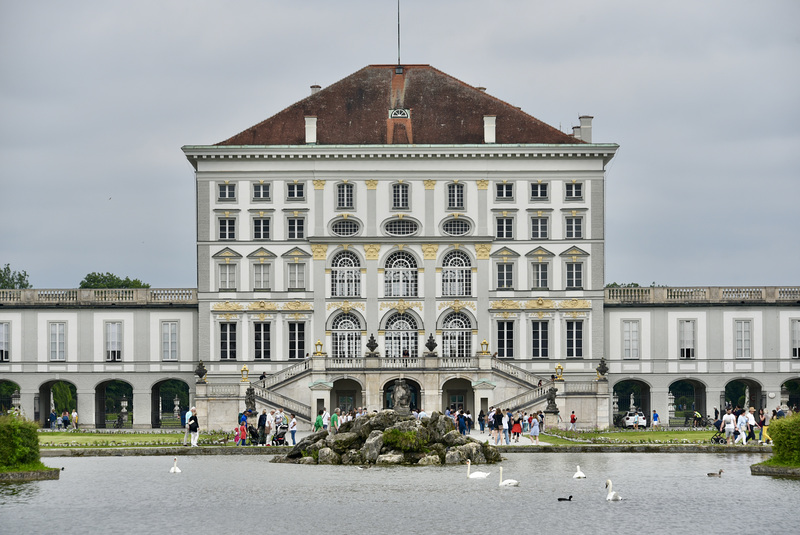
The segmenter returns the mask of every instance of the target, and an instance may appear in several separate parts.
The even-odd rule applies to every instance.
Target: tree
[[[79,285],[79,288],[86,289],[110,289],[133,288],[150,288],[149,284],[145,283],[138,279],[130,279],[128,276],[123,279],[111,273],[101,273],[93,272],[86,275]]]
[[[0,289],[24,289],[31,288],[28,278],[28,274],[25,270],[18,272],[10,269],[10,264],[6,264],[4,268],[0,272]]]
[[[637,288],[641,286],[637,283],[619,283],[614,282],[606,284],[605,288]]]

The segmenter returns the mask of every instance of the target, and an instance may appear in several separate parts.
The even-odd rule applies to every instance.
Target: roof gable
[[[496,116],[495,142],[499,144],[579,144],[583,142],[544,123],[515,107],[428,65],[403,66],[402,74],[397,74],[395,65],[371,65],[307,97],[260,123],[218,144],[225,145],[305,145],[305,117],[316,117],[317,145],[449,144],[484,144],[484,116]]]

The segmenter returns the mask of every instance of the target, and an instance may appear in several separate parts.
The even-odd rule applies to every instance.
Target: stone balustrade
[[[763,287],[750,286],[746,287],[651,287],[605,288],[605,305],[614,305],[647,304],[680,305],[688,303],[716,304],[767,303],[795,303],[800,301],[800,287]]]
[[[190,305],[197,305],[197,290],[193,288],[142,288],[138,289],[6,289],[0,290],[0,305],[33,306],[63,305],[72,306],[82,306],[86,307],[111,304],[146,306],[171,304]]]

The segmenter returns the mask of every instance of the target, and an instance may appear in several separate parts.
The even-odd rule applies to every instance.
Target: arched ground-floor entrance
[[[475,412],[474,394],[471,381],[463,378],[453,378],[444,382],[441,388],[442,394],[441,405],[440,410],[461,410]]]
[[[71,382],[60,380],[44,382],[39,388],[38,398],[34,400],[35,412],[34,420],[38,421],[42,427],[50,427],[50,415],[52,410],[56,416],[56,429],[58,429],[58,419],[63,420],[64,414],[67,414],[71,422],[72,412],[77,410],[78,406],[78,397],[76,385]],[[81,423],[80,412],[78,418],[78,423]]]
[[[20,388],[18,384],[12,381],[4,380],[0,380],[0,414],[5,414],[12,409],[13,403],[13,396],[16,391],[18,394]]]
[[[706,399],[707,391],[706,386],[698,380],[690,379],[681,379],[670,384],[669,389],[674,410],[674,417],[678,425],[689,426],[695,424],[695,411],[699,412],[703,416],[707,415]]]
[[[332,410],[338,408],[344,414],[363,406],[362,386],[356,379],[345,377],[334,381],[331,393],[331,402]]]
[[[785,381],[781,386],[780,399],[781,397],[781,406],[785,405],[790,410],[794,413],[797,413],[800,408],[800,379],[795,378]],[[766,407],[770,409],[775,407]]]
[[[156,428],[182,428],[184,423],[182,419],[190,408],[190,393],[189,386],[186,382],[176,379],[165,379],[154,384],[151,393],[151,427]]]
[[[410,397],[409,408],[412,410],[418,410],[421,406],[422,394],[420,384],[410,378],[404,378],[405,381],[410,390]],[[394,408],[393,398],[394,390],[394,380],[392,380],[383,385],[383,409],[390,409]]]
[[[131,428],[133,423],[133,388],[131,384],[120,380],[111,380],[102,382],[95,387],[95,428]]]
[[[634,379],[625,379],[614,384],[612,400],[613,404],[613,410],[612,421],[616,425],[621,417],[627,412],[633,408],[641,409],[647,418],[648,423],[650,422],[651,406],[651,397],[650,386],[646,383],[642,381]]]
[[[766,394],[762,394],[762,387],[760,383],[750,378],[739,378],[726,383],[724,392],[721,400],[721,405],[725,407],[730,405],[734,408],[739,407],[746,408],[753,407],[757,410],[761,408],[766,408],[767,400]]]

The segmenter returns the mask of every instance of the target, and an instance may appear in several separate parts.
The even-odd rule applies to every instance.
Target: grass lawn
[[[55,470],[57,469],[44,465],[41,461],[25,464],[12,467],[4,466],[0,466],[0,473],[17,472],[27,472],[40,471]]]
[[[92,433],[71,432],[39,433],[39,443],[41,448],[88,447],[149,447],[178,446],[183,444],[184,432],[176,433]],[[206,443],[215,441],[225,436],[221,434],[208,435],[200,433],[200,443]],[[233,445],[232,439],[228,444]]]
[[[714,431],[702,430],[698,431],[678,430],[665,430],[661,431],[649,431],[573,432],[559,431],[558,434],[567,438],[574,438],[579,441],[588,440],[593,442],[630,444],[649,443],[679,443],[710,444],[709,439],[714,435]],[[575,444],[576,442],[561,439],[561,442],[556,442],[557,437],[547,436],[539,439],[555,444]]]

